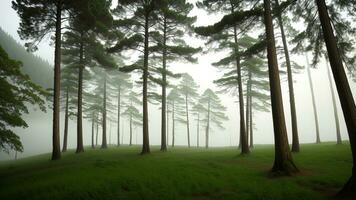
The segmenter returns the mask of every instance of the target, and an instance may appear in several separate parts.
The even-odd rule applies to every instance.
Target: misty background
[[[29,126],[27,129],[17,128],[13,129],[20,137],[24,147],[24,153],[18,153],[18,158],[25,157],[37,154],[50,152],[52,148],[52,112],[49,108],[46,113],[31,109],[30,114],[23,116]],[[316,69],[311,69],[312,77],[316,99],[320,130],[321,142],[332,141],[336,141],[336,131],[334,119],[331,95],[326,69],[327,65],[323,59]],[[315,128],[311,97],[306,69],[303,69],[299,74],[293,74],[297,114],[300,143],[314,143],[316,139],[315,132]],[[198,64],[174,63],[169,65],[170,69],[177,73],[185,72],[191,75],[200,87],[199,90],[200,94],[207,88],[218,90],[213,82],[220,77],[219,71],[210,64],[223,57],[224,52],[212,52],[205,54],[198,54]],[[239,112],[237,102],[238,96],[231,96],[227,94],[220,94],[223,104],[227,109],[226,113],[230,120],[224,123],[225,129],[213,128],[210,135],[210,146],[220,147],[223,146],[233,146],[237,147],[239,136]],[[254,111],[254,125],[255,123],[254,140],[254,144],[273,144],[274,139],[273,132],[272,114]],[[16,13],[11,7],[11,0],[1,0],[0,5],[0,27],[20,43],[24,45],[25,41],[21,41],[17,33],[19,25],[19,18]],[[149,104],[149,129],[150,145],[159,145],[161,136],[160,127],[161,127],[160,120],[161,115],[159,106]],[[47,61],[52,65],[54,57],[54,49],[49,38],[45,38],[39,46],[39,50],[34,53]],[[210,25],[220,20],[222,16],[214,15],[208,15],[202,10],[195,8],[190,15],[197,16],[196,26]],[[283,77],[282,88],[285,114],[289,140],[291,143],[291,128],[288,87],[285,77]],[[76,144],[76,122],[71,120],[69,121],[68,143],[68,149],[74,148]],[[176,145],[186,145],[187,138],[185,125],[179,123],[176,132]],[[117,129],[116,122],[108,122],[107,127],[108,143],[116,144],[117,138]],[[343,140],[348,140],[346,127],[338,98],[336,98],[340,123],[341,136]],[[91,124],[83,118],[83,133],[84,145],[89,145],[91,141]],[[193,37],[187,37],[187,43],[196,47],[200,46],[204,48],[204,40]],[[129,133],[127,121],[123,119],[122,124],[122,134],[124,134],[124,143],[128,144]],[[141,129],[134,129],[133,139],[133,143],[142,144],[142,133]],[[195,121],[191,120],[191,143],[194,147],[196,143],[196,125]],[[305,57],[291,54],[291,59],[301,65],[305,66],[306,62]],[[0,152],[0,160],[14,159],[14,151],[9,154]],[[64,113],[61,113],[61,145],[62,145],[64,121]],[[355,99],[356,88],[356,84],[350,79],[348,79]],[[169,138],[171,138],[171,130],[168,130]],[[100,129],[99,131],[99,143],[101,140]],[[191,0],[192,4],[197,1]],[[275,28],[277,34],[280,32]],[[194,115],[190,117],[194,119]],[[279,64],[282,63],[280,59]]]

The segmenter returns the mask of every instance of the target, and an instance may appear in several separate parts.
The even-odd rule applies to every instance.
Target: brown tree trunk
[[[145,154],[150,153],[149,141],[148,112],[147,92],[148,72],[148,59],[149,49],[148,51],[149,43],[149,13],[150,12],[146,11],[145,16],[145,30],[144,51],[144,56],[143,77],[143,144],[141,154]]]
[[[61,21],[62,5],[61,0],[59,0],[57,4],[56,17],[56,25],[55,42],[54,75],[54,84],[53,107],[53,126],[52,149],[52,155],[51,159],[53,160],[57,160],[61,158],[60,141],[60,87],[61,65]]]
[[[273,27],[271,7],[270,0],[264,0],[264,17],[266,29],[267,48],[267,52],[270,84],[271,98],[273,120],[274,130],[275,152],[275,159],[274,164],[272,169],[272,173],[283,175],[285,174],[288,175],[298,172],[298,170],[293,161],[288,142],[283,106],[282,94],[281,89],[279,73],[277,57],[275,43],[275,39]]]
[[[106,103],[107,98],[106,95],[107,97],[106,91],[107,93],[106,89],[107,85],[107,75],[105,71],[104,74],[105,72],[104,77],[104,90],[103,105],[102,128],[103,132],[102,139],[102,143],[101,148],[106,149],[107,147],[106,128],[106,116],[107,118]]]
[[[97,121],[96,123],[96,142],[95,143],[97,147],[98,144],[98,137],[99,125]]]
[[[326,66],[327,70],[329,83],[332,99],[334,115],[336,131],[337,140],[337,144],[342,144],[342,140],[341,137],[339,121],[338,112],[336,104],[336,99],[334,90],[332,82],[331,73],[328,65]],[[326,57],[325,58],[327,64],[328,62],[328,61]]]
[[[250,122],[249,124],[250,119],[249,114],[250,116],[250,75],[248,81],[247,79],[246,90],[246,136],[247,144],[248,146],[249,138],[249,134],[250,126],[249,128]],[[248,72],[249,74],[252,72]]]
[[[79,60],[80,64],[79,67],[78,86],[78,99],[77,106],[78,104],[77,119],[77,146],[76,153],[79,153],[84,152],[83,141],[83,137],[82,118],[82,102],[83,82],[83,72],[84,68],[83,61],[83,56],[84,51],[83,46],[83,41],[81,41],[80,48],[80,56]],[[81,39],[83,39],[83,33],[81,33]]]
[[[173,100],[172,107],[172,147],[176,146],[175,145],[175,109],[174,102]]]
[[[164,21],[163,38],[163,53],[162,58],[163,62],[162,65],[163,70],[162,77],[163,82],[162,87],[162,103],[161,108],[162,106],[161,113],[161,151],[167,151],[167,147],[166,140],[167,142],[166,135],[166,87],[167,83],[166,72],[166,58],[167,54],[166,41],[166,32],[167,24],[166,17],[164,17]]]
[[[283,46],[286,62],[287,70],[288,82],[289,92],[290,104],[291,114],[292,134],[292,152],[298,152],[300,151],[299,138],[297,122],[297,116],[296,112],[295,99],[293,81],[293,75],[291,65],[289,52],[288,45],[286,39],[283,22],[281,12],[277,12],[277,17],[281,33],[282,40],[283,44]],[[277,7],[279,7],[279,0],[275,0],[276,6]]]
[[[188,100],[188,95],[186,94],[185,98],[186,108],[186,112],[187,128],[187,134],[188,148],[190,148],[190,136],[189,121],[189,115]]]
[[[321,23],[323,31],[324,38],[326,45],[329,59],[339,97],[345,120],[347,126],[349,137],[352,153],[353,162],[352,175],[349,180],[338,194],[341,197],[352,199],[356,199],[356,176],[356,136],[356,108],[355,104],[342,61],[337,45],[337,42],[335,37],[333,31],[325,2],[324,0],[316,0],[319,16]]]
[[[315,125],[316,133],[316,142],[317,144],[320,143],[320,134],[319,130],[318,115],[316,105],[315,95],[314,92],[314,88],[311,75],[310,68],[309,59],[307,53],[304,55],[306,55],[307,71],[309,82],[311,92],[312,100],[313,109]]]
[[[253,139],[253,115],[252,108],[253,110],[252,102],[253,104],[252,100],[252,96],[250,96],[250,148],[254,148]]]
[[[118,93],[118,112],[117,127],[117,146],[120,146],[120,123],[121,107],[121,87],[119,84]]]
[[[69,113],[68,109],[69,105],[69,99],[68,88],[67,86],[66,93],[66,97],[65,114],[65,121],[64,132],[63,145],[62,152],[66,152],[67,150],[67,146],[68,130],[68,123],[69,119],[68,121],[69,116],[68,111]]]

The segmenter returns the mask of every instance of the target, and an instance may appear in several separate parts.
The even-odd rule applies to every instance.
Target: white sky
[[[326,69],[326,65],[323,61],[316,69],[312,69],[312,75],[316,97],[321,137],[321,141],[335,141],[336,137],[332,103]],[[47,114],[36,113],[26,117],[28,123],[30,127],[27,129],[17,129],[25,148],[25,152],[18,157],[22,157],[40,153],[49,152],[51,148],[52,115],[50,109]],[[311,99],[306,70],[301,73],[294,75],[295,85],[294,83],[298,121],[300,143],[310,143],[315,141],[315,130]],[[190,74],[200,86],[200,92],[202,92],[207,88],[216,89],[213,83],[215,79],[219,78],[217,71],[211,64],[221,58],[222,54],[215,53],[200,55],[198,64],[175,63],[170,65],[172,70],[176,72],[186,72]],[[233,97],[225,95],[221,95],[223,103],[228,109],[227,114],[230,119],[225,125],[225,130],[212,129],[211,133],[210,146],[225,146],[238,144],[239,123],[238,108],[235,102],[237,97]],[[273,129],[271,113],[255,113],[255,120],[256,128],[254,136],[255,143],[260,143],[269,144],[273,143]],[[13,36],[16,40],[20,40],[17,31],[19,19],[16,13],[11,7],[11,0],[1,0],[0,5],[0,24],[1,28]],[[149,106],[150,118],[150,141],[151,145],[160,145],[160,112],[157,106]],[[191,14],[199,16],[196,25],[209,25],[219,20],[221,16],[208,16],[205,12],[195,8]],[[282,85],[283,93],[284,107],[289,137],[291,142],[291,132],[288,88],[285,81]],[[53,64],[53,49],[49,44],[49,39],[45,39],[39,47],[39,51],[35,53]],[[74,121],[70,121],[69,148],[75,148],[76,140],[76,126]],[[186,136],[185,127],[180,127],[176,134],[176,141],[178,145],[185,145],[187,140]],[[345,125],[339,102],[337,101],[342,136],[343,140],[348,139]],[[85,145],[89,145],[91,140],[91,125],[85,121],[84,132],[84,137]],[[196,144],[196,123],[191,123],[191,141],[192,145]],[[187,38],[187,43],[196,46],[204,46],[204,42],[195,38]],[[306,65],[304,57],[296,56],[292,55],[292,59],[302,65]],[[124,131],[124,139],[127,144],[128,141],[128,133],[127,124],[122,123]],[[112,142],[116,142],[116,126],[112,125]],[[138,135],[137,139],[140,144],[142,139],[140,130],[135,130]],[[350,82],[354,95],[356,91],[356,84]],[[200,137],[201,139],[200,144],[204,143],[203,128]],[[11,157],[1,154],[0,159],[8,159]],[[60,131],[63,132],[63,123]],[[108,129],[110,132],[110,126],[108,123]]]

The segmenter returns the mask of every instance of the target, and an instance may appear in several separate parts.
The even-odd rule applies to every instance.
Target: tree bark
[[[150,153],[149,141],[148,112],[147,92],[148,72],[148,59],[149,49],[148,51],[149,43],[149,13],[150,12],[146,11],[145,16],[145,29],[144,50],[144,56],[143,77],[143,144],[141,154],[145,154]]]
[[[326,45],[329,59],[337,90],[339,95],[339,98],[343,112],[348,132],[351,147],[353,162],[352,175],[348,182],[344,185],[343,189],[337,194],[341,197],[352,199],[356,199],[356,176],[356,136],[356,108],[355,104],[342,61],[337,45],[336,39],[334,35],[327,9],[327,7],[324,0],[316,0],[319,16],[323,31],[324,38]]]
[[[99,128],[99,124],[100,123],[96,122],[96,142],[95,143],[97,147],[98,144],[98,134]]]
[[[174,100],[172,103],[172,147],[174,147],[175,143],[175,109]]]
[[[342,144],[342,140],[341,137],[339,121],[338,112],[336,104],[336,99],[334,90],[333,86],[332,81],[330,70],[328,65],[326,66],[327,70],[329,83],[332,99],[334,115],[336,131],[337,140],[337,144]],[[328,62],[328,61],[326,57],[325,58],[327,64]]]
[[[61,158],[60,141],[60,87],[61,65],[61,28],[62,28],[61,24],[62,4],[61,0],[58,0],[56,11],[56,22],[55,39],[54,72],[54,84],[53,107],[53,125],[52,148],[52,155],[51,159],[53,160],[57,160]]]
[[[250,122],[249,124],[250,120],[250,116],[249,118],[250,112],[250,75],[246,85],[246,136],[247,144],[248,146],[249,138],[249,134],[250,126],[249,128]],[[249,75],[252,72],[248,72]]]
[[[311,75],[309,60],[307,53],[304,55],[306,55],[307,71],[309,82],[312,98],[312,103],[313,107],[314,117],[316,133],[316,142],[317,144],[320,143],[320,134],[319,130],[318,115],[316,105],[315,95],[314,92],[314,88]]]
[[[67,150],[67,146],[68,130],[68,123],[69,119],[68,121],[69,116],[68,112],[69,106],[69,96],[68,87],[67,85],[66,93],[66,97],[65,114],[65,121],[64,132],[63,145],[62,152],[66,152]]]
[[[103,106],[102,129],[103,130],[102,143],[101,148],[106,150],[107,146],[106,129],[106,116],[107,118],[106,103],[107,98],[106,95],[107,97],[106,91],[107,93],[106,89],[107,85],[107,75],[105,71],[104,78],[104,93],[103,102]]]
[[[284,52],[286,61],[287,70],[288,84],[289,90],[290,106],[291,114],[292,134],[292,152],[298,152],[300,151],[299,138],[297,122],[297,118],[295,102],[295,98],[293,82],[293,75],[291,65],[289,52],[288,45],[286,39],[283,22],[281,12],[277,11],[277,17],[281,33],[281,34],[283,45]],[[276,6],[277,7],[279,7],[279,0],[275,0]]]
[[[94,132],[95,126],[94,120],[95,122],[94,117],[93,115],[92,124],[92,133],[91,142],[91,146],[94,150],[95,146],[94,142],[94,138],[95,130]]]
[[[252,114],[253,116],[252,108],[253,110],[252,102],[253,104],[252,100],[252,96],[250,96],[250,148],[254,148],[253,139],[253,117]]]
[[[84,51],[83,46],[83,41],[81,41],[80,44],[79,67],[78,86],[78,95],[77,110],[78,108],[77,115],[77,146],[76,153],[79,153],[84,152],[83,141],[83,136],[82,117],[82,103],[83,83],[83,72],[84,68],[83,61],[83,56]],[[83,39],[83,33],[81,33],[81,39]]]
[[[186,112],[187,128],[187,134],[188,148],[190,148],[190,136],[189,121],[189,115],[188,100],[188,95],[186,94],[185,98],[186,108]]]
[[[272,171],[273,174],[284,175],[289,175],[298,172],[298,170],[293,161],[288,142],[287,133],[284,114],[282,96],[279,73],[277,57],[275,43],[275,39],[273,27],[271,7],[270,0],[264,0],[264,17],[266,29],[267,47],[267,52],[270,84],[271,98],[273,120],[274,130],[275,152],[275,159]]]
[[[121,87],[119,84],[118,93],[118,114],[117,129],[117,146],[120,146],[120,122],[121,106]]]
[[[130,131],[130,135],[129,146],[132,146],[132,113],[130,113],[130,120],[129,124],[130,122],[130,128],[129,126]],[[131,108],[132,106],[132,101],[131,103]]]
[[[162,106],[161,113],[161,151],[167,151],[167,147],[166,140],[167,142],[166,135],[166,87],[167,83],[166,72],[166,61],[167,51],[166,44],[166,40],[167,34],[166,36],[167,22],[166,17],[164,17],[163,41],[163,45],[162,66],[163,70],[162,77],[163,82],[162,87],[162,103],[161,108]]]
[[[166,103],[166,113],[167,121],[166,126],[167,124],[166,129],[166,137],[167,135],[166,140],[166,144],[168,147],[169,143],[169,114],[168,103]]]

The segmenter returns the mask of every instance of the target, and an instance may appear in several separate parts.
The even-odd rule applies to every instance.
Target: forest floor
[[[158,147],[152,147],[150,155],[140,156],[140,146],[111,147],[105,150],[87,148],[85,152],[77,155],[73,150],[63,154],[60,161],[49,161],[50,154],[41,155],[14,161],[0,162],[0,199],[4,200],[17,199],[44,199],[48,200],[63,199],[149,199],[229,199],[242,200],[246,199],[255,200],[277,200],[330,199],[343,185],[351,174],[351,156],[349,144],[339,145],[332,143],[323,143],[321,144],[307,144],[301,145],[301,153],[293,154],[295,162],[301,171],[298,175],[291,177],[270,178],[268,172],[273,164],[274,150],[272,145],[257,145],[248,156],[240,156],[237,148],[213,148],[209,149],[177,147],[171,148],[166,152],[160,152]]]

